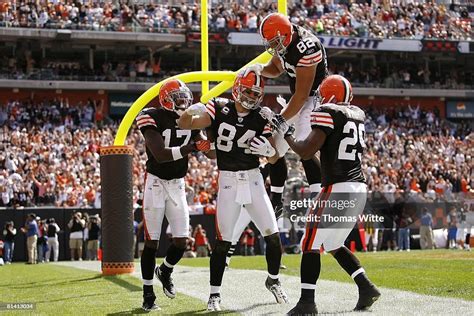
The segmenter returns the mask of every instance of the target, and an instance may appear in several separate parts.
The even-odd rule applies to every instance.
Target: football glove
[[[276,151],[270,143],[268,139],[263,136],[259,136],[261,137],[257,137],[253,138],[250,144],[250,149],[251,153],[255,155],[267,157],[271,157],[275,155]]]
[[[284,98],[280,95],[278,95],[276,99],[277,103],[281,105],[284,111],[285,108],[286,110],[287,104],[288,106],[286,99]]]
[[[295,127],[292,125],[291,124],[288,128],[287,132],[284,134],[284,138],[290,137],[293,136],[293,135],[295,131]]]
[[[251,71],[255,72],[257,75],[261,75],[261,73],[264,67],[262,64],[256,63],[257,64],[253,64],[245,68],[244,77]]]
[[[282,134],[285,135],[288,130],[289,126],[288,124],[282,115],[274,113],[271,109],[267,107],[264,107],[259,110],[260,115],[270,123],[273,129]]]
[[[206,106],[202,103],[198,102],[190,106],[186,111],[189,115],[193,115],[192,116],[201,114],[206,112]]]
[[[211,144],[209,140],[199,140],[194,143],[196,150],[207,153],[211,148]]]

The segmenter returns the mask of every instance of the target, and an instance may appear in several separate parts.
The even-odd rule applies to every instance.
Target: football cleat
[[[160,310],[159,306],[154,303],[156,298],[155,294],[151,292],[152,293],[148,293],[144,294],[143,298],[144,300],[142,305],[142,309],[147,312],[155,310]]]
[[[299,301],[295,307],[289,311],[286,315],[289,316],[308,316],[317,315],[318,311],[315,303],[313,302],[305,302]]]
[[[288,303],[288,297],[286,293],[283,289],[279,280],[275,280],[269,277],[267,277],[265,284],[266,288],[273,294],[278,304]]]
[[[209,298],[208,303],[207,310],[212,312],[213,311],[221,311],[220,302],[221,304],[221,299],[220,294],[211,294]]]
[[[371,285],[370,287],[367,287],[363,289],[359,289],[359,298],[355,308],[354,307],[354,311],[363,311],[368,309],[378,300],[381,295],[380,291],[377,289],[375,285]]]
[[[155,274],[159,281],[162,283],[163,289],[164,294],[169,298],[173,299],[176,297],[176,293],[172,278],[170,273],[164,272],[158,267],[156,267],[155,270]]]
[[[283,216],[284,208],[282,203],[275,205],[274,209],[275,215],[275,216],[277,220]]]

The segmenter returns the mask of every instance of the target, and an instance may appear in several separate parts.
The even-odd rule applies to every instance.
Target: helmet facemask
[[[245,108],[249,110],[251,110],[255,109],[260,105],[263,100],[264,93],[262,88],[256,86],[250,87],[246,87],[241,84],[239,87],[237,97],[237,101]]]
[[[173,91],[169,93],[167,98],[169,102],[173,104],[174,111],[178,113],[180,115],[192,104],[193,100],[193,96],[190,90],[187,87],[183,87],[178,90]]]
[[[285,40],[286,40],[286,36],[282,36],[278,31],[278,35],[269,40],[263,39],[263,43],[267,52],[271,54],[273,56],[279,56],[281,57],[285,55],[287,49],[284,44]]]

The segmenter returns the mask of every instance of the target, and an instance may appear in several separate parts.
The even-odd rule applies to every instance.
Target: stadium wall
[[[0,223],[4,223],[8,221],[14,221],[14,226],[18,232],[15,240],[14,261],[27,261],[26,240],[26,236],[19,229],[24,226],[28,214],[33,213],[43,219],[55,218],[56,222],[62,230],[58,233],[59,247],[59,260],[70,260],[69,239],[69,231],[67,224],[71,218],[73,213],[77,211],[86,212],[90,215],[99,214],[102,218],[100,209],[86,209],[64,208],[26,208],[22,209],[0,209]],[[214,215],[192,215],[190,221],[193,228],[200,223],[206,231],[208,239],[212,244],[215,239],[215,228]],[[157,253],[158,257],[165,257],[170,241],[166,235],[166,231],[168,224],[165,218],[163,222],[162,231],[159,248]],[[141,216],[141,209],[135,212],[137,218]],[[85,259],[86,250],[83,246],[83,256]],[[141,219],[136,218],[137,222]]]

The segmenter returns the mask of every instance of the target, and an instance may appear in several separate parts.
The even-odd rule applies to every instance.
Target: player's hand
[[[276,98],[277,103],[281,105],[284,111],[285,108],[286,110],[287,104],[288,106],[286,99],[284,98],[280,95],[279,94]]]
[[[255,155],[267,157],[271,157],[275,155],[276,151],[270,143],[268,139],[264,136],[260,136],[258,137],[253,138],[250,144],[250,148],[251,153]]]
[[[285,119],[281,114],[277,114],[273,112],[270,108],[266,107],[263,107],[259,112],[262,117],[267,120],[276,131],[281,133],[284,135],[287,133],[289,126]]]
[[[188,114],[192,116],[201,114],[206,112],[206,106],[202,103],[198,102],[190,106],[186,111]]]
[[[210,151],[211,143],[209,140],[199,140],[194,143],[196,150],[206,153],[209,151]]]
[[[284,135],[284,138],[290,137],[293,136],[293,135],[295,131],[295,127],[292,125],[291,124],[288,128],[288,129]]]
[[[261,75],[261,73],[263,70],[264,66],[262,64],[256,63],[257,64],[253,64],[245,68],[244,76],[245,76],[251,71],[255,72],[257,75]]]

